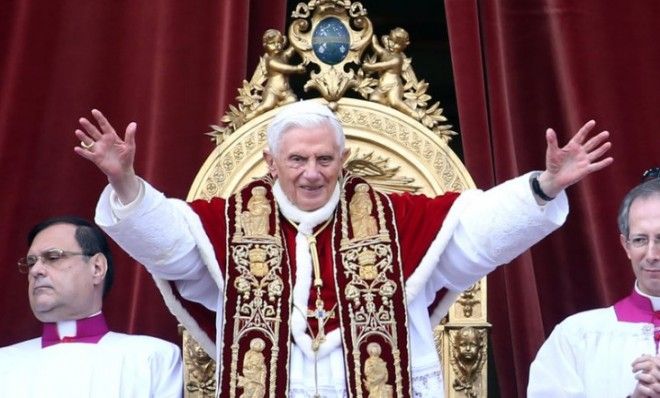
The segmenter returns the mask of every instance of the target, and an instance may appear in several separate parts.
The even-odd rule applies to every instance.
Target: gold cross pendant
[[[319,295],[315,303],[315,309],[312,310],[310,309],[307,310],[307,317],[317,319],[318,326],[318,330],[312,341],[312,347],[313,351],[317,352],[320,346],[325,340],[325,325],[329,319],[335,317],[335,311],[336,305],[329,311],[325,310],[323,301]]]

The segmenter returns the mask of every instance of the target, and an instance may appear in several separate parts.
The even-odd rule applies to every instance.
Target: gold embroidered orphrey
[[[288,322],[291,305],[290,290],[285,287],[290,284],[289,266],[281,235],[277,205],[269,191],[272,180],[265,178],[254,183],[230,197],[227,203],[227,217],[228,247],[225,271],[227,283],[224,290],[225,333],[231,336],[230,342],[231,356],[224,356],[220,370],[220,380],[223,392],[228,392],[229,397],[236,397],[238,392],[242,390],[241,398],[275,396],[277,379],[282,377],[282,367],[278,363],[288,363],[288,351],[284,352],[284,357],[280,356],[279,347],[290,343],[290,333],[288,329]]]
[[[335,236],[333,240],[339,242],[339,254],[334,261],[341,266],[335,266],[335,281],[338,293],[337,297],[345,355],[346,371],[348,375],[349,396],[384,397],[387,390],[400,397],[411,396],[411,384],[407,321],[403,271],[394,222],[393,210],[387,196],[378,192],[373,192],[365,181],[349,174],[345,179],[341,193],[339,211],[336,217]],[[374,377],[377,370],[379,377]],[[374,208],[376,217],[372,216]]]
[[[304,91],[330,105],[343,125],[352,155],[344,166],[355,175],[363,177],[373,187],[384,192],[403,191],[422,193],[432,196],[475,187],[467,170],[447,144],[456,133],[448,123],[438,102],[432,103],[427,91],[429,83],[416,77],[412,61],[404,51],[413,44],[405,29],[394,27],[376,27],[383,35],[377,36],[366,9],[361,2],[346,0],[309,0],[296,6],[286,35],[274,29],[264,33],[264,54],[250,80],[243,83],[236,101],[209,134],[216,143],[216,148],[201,168],[189,192],[188,199],[223,197],[227,198],[266,172],[260,153],[266,144],[265,131],[277,108],[300,98],[288,82],[291,77],[304,79]],[[480,337],[480,350],[487,350],[486,283],[484,278],[446,309],[447,314],[435,331],[438,351],[443,363],[443,375],[446,397],[486,396],[487,368],[484,356],[461,355],[454,336],[464,328],[473,328]],[[259,190],[244,199],[248,202],[243,212],[235,216],[236,228],[241,230],[244,245],[235,254],[241,262],[241,276],[234,284],[248,294],[242,301],[253,314],[265,311],[269,305],[281,305],[284,280],[273,277],[273,268],[282,262],[282,242],[278,242],[279,232],[268,237],[263,235],[264,219],[272,216],[277,209],[261,207]],[[214,397],[213,361],[192,348],[184,350],[186,397]],[[373,235],[374,220],[365,216],[367,209],[358,195],[353,206],[349,203],[351,239]],[[346,33],[348,41],[338,59],[327,59],[317,50],[333,48],[332,38],[324,42],[318,33],[330,23]],[[356,259],[357,275],[366,282],[377,280],[375,254],[365,248]],[[360,368],[363,386],[371,386],[378,394],[390,388],[378,381],[378,366],[365,367]],[[262,339],[267,351],[272,344],[274,317],[258,318],[265,330],[271,330],[271,337],[247,336],[248,349],[240,355],[243,360],[253,339]],[[235,347],[226,347],[236,359],[236,375],[247,376]],[[254,281],[267,282],[258,298],[247,290]],[[197,346],[187,332],[183,331],[184,347]],[[376,358],[366,345],[360,348],[364,358]],[[270,363],[265,363],[266,378],[270,377]],[[252,300],[257,299],[264,307],[258,310]],[[264,396],[275,396],[267,389]],[[241,328],[250,322],[242,319]],[[347,98],[349,90],[356,98]],[[372,344],[371,351],[379,351]]]

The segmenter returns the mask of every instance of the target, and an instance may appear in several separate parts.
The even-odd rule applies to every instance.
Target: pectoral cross
[[[315,302],[315,310],[307,309],[307,318],[314,318],[317,320],[318,328],[317,333],[314,334],[310,325],[307,321],[309,331],[312,338],[312,349],[314,353],[314,375],[316,392],[313,398],[320,398],[318,390],[318,353],[320,346],[325,340],[326,336],[325,333],[325,325],[330,318],[334,318],[335,314],[335,309],[337,305],[335,304],[330,311],[326,311],[324,307],[324,303],[320,295],[320,287],[317,286],[317,298]]]
[[[316,352],[319,348],[321,344],[325,341],[325,325],[329,319],[335,317],[335,311],[336,305],[329,311],[325,310],[323,301],[320,297],[320,292],[318,292],[317,298],[315,304],[315,309],[307,309],[307,318],[314,318],[317,320],[318,328],[316,335],[313,335],[312,345],[312,349]]]

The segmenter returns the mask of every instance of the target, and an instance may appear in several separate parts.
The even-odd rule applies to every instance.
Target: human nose
[[[646,255],[649,260],[656,261],[660,261],[660,239],[656,238],[657,239],[652,239],[648,241],[648,244],[646,249],[647,251]]]
[[[41,275],[45,273],[48,267],[48,266],[44,260],[43,256],[40,255],[36,257],[36,261],[29,269],[28,274],[35,276],[37,275]]]
[[[320,167],[317,161],[313,160],[309,160],[305,165],[304,172],[304,177],[308,179],[315,179],[319,177],[320,173]]]

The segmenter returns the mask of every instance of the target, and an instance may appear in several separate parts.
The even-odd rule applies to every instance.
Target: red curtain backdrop
[[[571,212],[565,226],[511,264],[489,275],[488,313],[492,325],[492,340],[502,397],[525,397],[529,366],[540,346],[556,324],[568,315],[582,310],[610,305],[631,291],[634,279],[629,262],[619,244],[616,217],[619,203],[627,191],[639,181],[643,170],[660,162],[660,138],[657,115],[660,108],[660,45],[657,26],[660,19],[660,2],[653,0],[623,1],[579,0],[445,0],[452,58],[466,163],[478,186],[484,189],[527,170],[544,168],[545,127],[555,127],[561,143],[565,143],[582,124],[592,118],[598,122],[597,128],[610,131],[615,163],[568,190]]]
[[[41,328],[29,310],[26,278],[16,270],[16,259],[26,253],[25,235],[33,224],[48,216],[71,213],[92,219],[98,194],[107,182],[92,164],[74,154],[73,147],[78,143],[73,133],[81,116],[89,117],[91,108],[101,109],[122,134],[130,121],[138,122],[136,171],[168,195],[184,199],[197,171],[214,146],[206,133],[233,100],[247,71],[252,71],[262,52],[261,36],[267,28],[284,29],[286,1],[213,0],[203,1],[152,0],[110,1],[65,0],[12,0],[0,2],[0,204],[0,284],[0,346],[38,336]],[[149,334],[177,341],[176,323],[163,304],[149,275],[113,245],[116,259],[116,284],[103,306],[112,329],[120,331]]]

